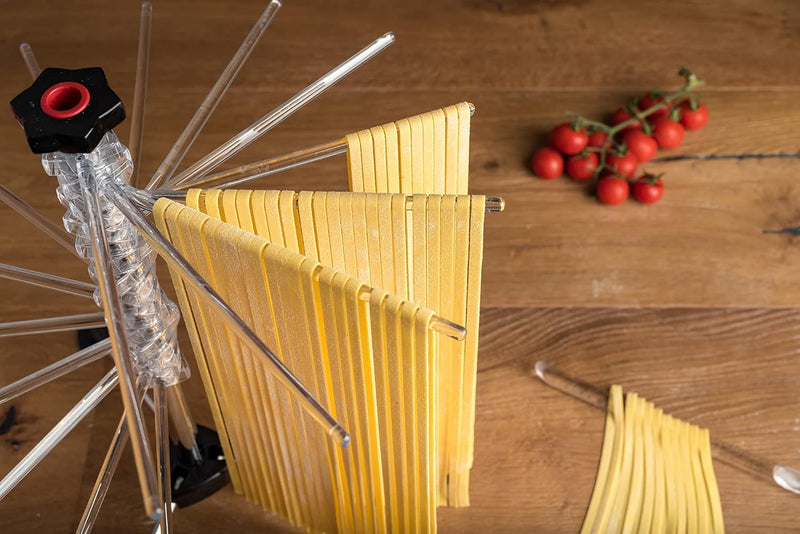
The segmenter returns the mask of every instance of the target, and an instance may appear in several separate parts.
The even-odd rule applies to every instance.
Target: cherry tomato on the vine
[[[688,130],[697,130],[702,128],[708,122],[709,114],[708,109],[705,104],[699,102],[696,109],[691,109],[690,101],[686,101],[681,104],[681,114],[680,123]]]
[[[541,148],[533,156],[531,164],[533,172],[539,177],[547,180],[556,178],[562,174],[564,169],[564,161],[562,155],[557,151],[551,148]]]
[[[635,155],[639,162],[643,163],[652,159],[656,154],[658,147],[657,141],[652,137],[646,134],[641,130],[627,131],[622,138],[623,143],[626,145],[629,152]]]
[[[607,133],[601,132],[592,132],[588,137],[588,141],[587,146],[591,147],[602,148],[606,144],[608,137]]]
[[[612,118],[612,124],[617,125],[630,119],[635,115],[623,108],[618,108],[615,112]],[[639,129],[643,128],[639,121],[636,121],[631,124],[622,129],[623,132]]]
[[[605,204],[612,205],[619,204],[627,199],[629,195],[629,187],[628,182],[622,179],[611,177],[601,178],[597,183],[596,188],[596,194],[599,201]]]
[[[659,103],[664,101],[664,97],[660,95],[654,97],[652,93],[647,93],[639,102],[638,108],[643,111],[652,107]],[[669,104],[662,104],[657,110],[647,116],[647,118],[650,122],[654,122],[662,118],[668,117],[670,109]]]
[[[653,128],[653,134],[658,144],[659,148],[665,149],[669,149],[677,147],[683,142],[684,136],[684,129],[680,123],[668,118],[662,118],[654,123]]]
[[[646,204],[651,204],[657,202],[663,196],[664,187],[661,178],[649,174],[645,174],[637,179],[633,184],[632,189],[634,198],[639,201]]]
[[[625,179],[629,179],[633,177],[636,171],[638,164],[638,160],[635,155],[631,153],[628,153],[623,155],[609,154],[606,157],[605,163],[612,175]]]
[[[573,129],[569,123],[563,123],[554,128],[550,135],[549,145],[565,155],[574,155],[579,153],[587,146],[588,138],[585,128],[581,128],[577,130]]]
[[[566,164],[566,171],[569,176],[576,181],[585,181],[591,179],[599,163],[598,155],[594,152],[589,152],[584,155],[576,155],[568,158]]]

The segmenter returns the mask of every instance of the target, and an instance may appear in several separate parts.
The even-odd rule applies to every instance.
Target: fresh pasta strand
[[[348,149],[348,172],[350,189],[354,192],[383,192],[387,193],[464,195],[468,192],[469,146],[471,107],[467,102],[457,104],[350,134],[345,137]]]
[[[608,408],[601,456],[594,488],[581,529],[581,533],[676,532],[724,532],[719,496],[711,462],[710,441],[708,431],[665,414],[650,403],[632,393],[628,393],[623,407],[621,387],[613,385],[609,391]]]
[[[581,534],[588,534],[594,530],[603,499],[603,494],[607,485],[614,457],[615,446],[620,430],[618,425],[619,413],[619,401],[621,397],[621,388],[613,385],[608,398],[608,404],[603,442],[601,452],[601,457],[595,484],[590,502],[581,529]]]
[[[269,235],[273,242],[307,254],[311,258],[365,282],[435,310],[442,316],[466,326],[467,334],[463,343],[444,338],[439,342],[438,403],[436,456],[437,498],[440,505],[469,506],[469,473],[473,463],[475,406],[484,217],[486,200],[484,196],[414,195],[410,204],[405,194],[313,192],[250,192],[229,190],[212,194],[213,204],[224,207],[218,212],[212,208],[207,214],[223,216],[232,224],[242,221],[261,235]],[[239,197],[250,198],[251,213],[228,215],[235,204],[237,210],[248,204]],[[197,193],[192,194],[194,206],[203,209]]]
[[[370,239],[369,228],[359,222],[370,209],[378,216],[380,195],[264,193],[232,190],[203,195],[193,192],[187,195],[188,208],[162,198],[154,209],[154,216],[167,237],[277,356],[351,433],[352,442],[346,451],[335,446],[255,356],[188,290],[179,297],[202,368],[201,377],[210,398],[216,399],[215,415],[237,491],[310,532],[436,532],[438,453],[436,445],[439,394],[439,346],[431,331],[435,311],[403,297],[373,288],[355,275],[371,277],[370,257],[353,254],[353,249],[365,247],[381,257],[382,244]],[[315,253],[339,262],[341,271],[321,264],[299,251]],[[423,227],[435,243],[441,240],[440,230]],[[431,261],[439,262],[442,253],[432,252]],[[435,283],[429,292],[442,295]],[[440,207],[431,220],[441,219]],[[206,216],[191,205],[211,212]],[[406,224],[405,203],[401,220]],[[392,224],[384,229],[395,234]]]

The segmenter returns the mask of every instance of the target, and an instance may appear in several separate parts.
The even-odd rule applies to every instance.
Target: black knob
[[[58,151],[73,153],[87,153],[93,150],[105,134],[125,119],[125,111],[121,100],[108,85],[104,72],[99,66],[75,70],[48,68],[43,71],[29,88],[17,95],[10,103],[16,118],[24,128],[30,148],[35,153],[44,153]]]

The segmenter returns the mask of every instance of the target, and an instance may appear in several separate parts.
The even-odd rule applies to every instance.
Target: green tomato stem
[[[603,147],[588,147],[584,150],[599,153],[599,163],[593,174],[592,180],[596,181],[606,166],[606,157],[609,149],[613,147],[615,135],[634,123],[639,122],[647,135],[651,135],[652,131],[650,126],[645,119],[656,111],[672,102],[687,96],[690,101],[690,105],[696,102],[692,93],[695,88],[703,86],[705,82],[699,79],[686,68],[681,68],[679,75],[684,76],[686,81],[683,87],[671,93],[664,95],[662,101],[644,110],[633,110],[633,117],[614,126],[609,126],[604,123],[590,120],[574,112],[566,112],[578,126],[587,126],[597,131],[606,133],[608,137]],[[609,172],[614,170],[608,168]]]

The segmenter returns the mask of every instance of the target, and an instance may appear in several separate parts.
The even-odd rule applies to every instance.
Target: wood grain
[[[737,2],[683,0],[670,2],[470,0],[430,2],[326,2],[315,0],[286,3],[184,162],[190,164],[385,31],[395,30],[398,43],[225,165],[233,166],[341,137],[346,133],[467,99],[475,104],[470,162],[472,192],[506,197],[508,211],[487,217],[476,446],[470,509],[440,509],[441,532],[561,532],[577,530],[589,499],[602,443],[603,414],[540,384],[530,373],[539,358],[577,377],[604,386],[615,383],[634,390],[671,413],[711,429],[712,436],[777,462],[799,466],[798,335],[797,236],[763,232],[800,226],[799,158],[800,88],[800,7],[792,0]],[[709,82],[702,95],[711,110],[711,123],[669,154],[690,156],[764,154],[770,158],[695,159],[648,164],[647,169],[666,173],[667,192],[659,206],[645,207],[631,202],[614,209],[602,207],[570,181],[541,182],[530,175],[526,161],[568,109],[602,120],[628,99],[653,87],[674,88],[681,80],[673,73],[684,63]],[[156,1],[142,172],[152,174],[267,2]],[[132,0],[113,4],[81,0],[58,6],[44,0],[5,0],[0,33],[0,91],[8,100],[31,82],[16,50],[20,41],[30,42],[43,66],[103,66],[114,89],[131,104],[139,6]],[[120,400],[113,394],[0,505],[0,531],[73,532],[120,414]],[[99,362],[14,401],[20,422],[0,438],[0,472],[5,473],[103,374],[110,362]],[[726,525],[731,532],[796,532],[797,497],[717,462]],[[6,209],[0,209],[0,261],[86,280],[86,266]],[[57,222],[64,211],[54,196],[55,184],[28,150],[20,130],[10,117],[0,122],[3,162],[0,181]],[[285,532],[287,525],[227,490],[175,516],[178,532]],[[70,334],[0,339],[0,384],[8,383],[76,350]],[[94,311],[92,302],[0,280],[0,321]],[[97,532],[147,532],[128,451],[99,520]],[[344,190],[347,183],[343,156],[260,180],[257,187]],[[185,384],[194,416],[202,424],[212,424],[197,373]],[[116,130],[127,141],[128,122]]]

